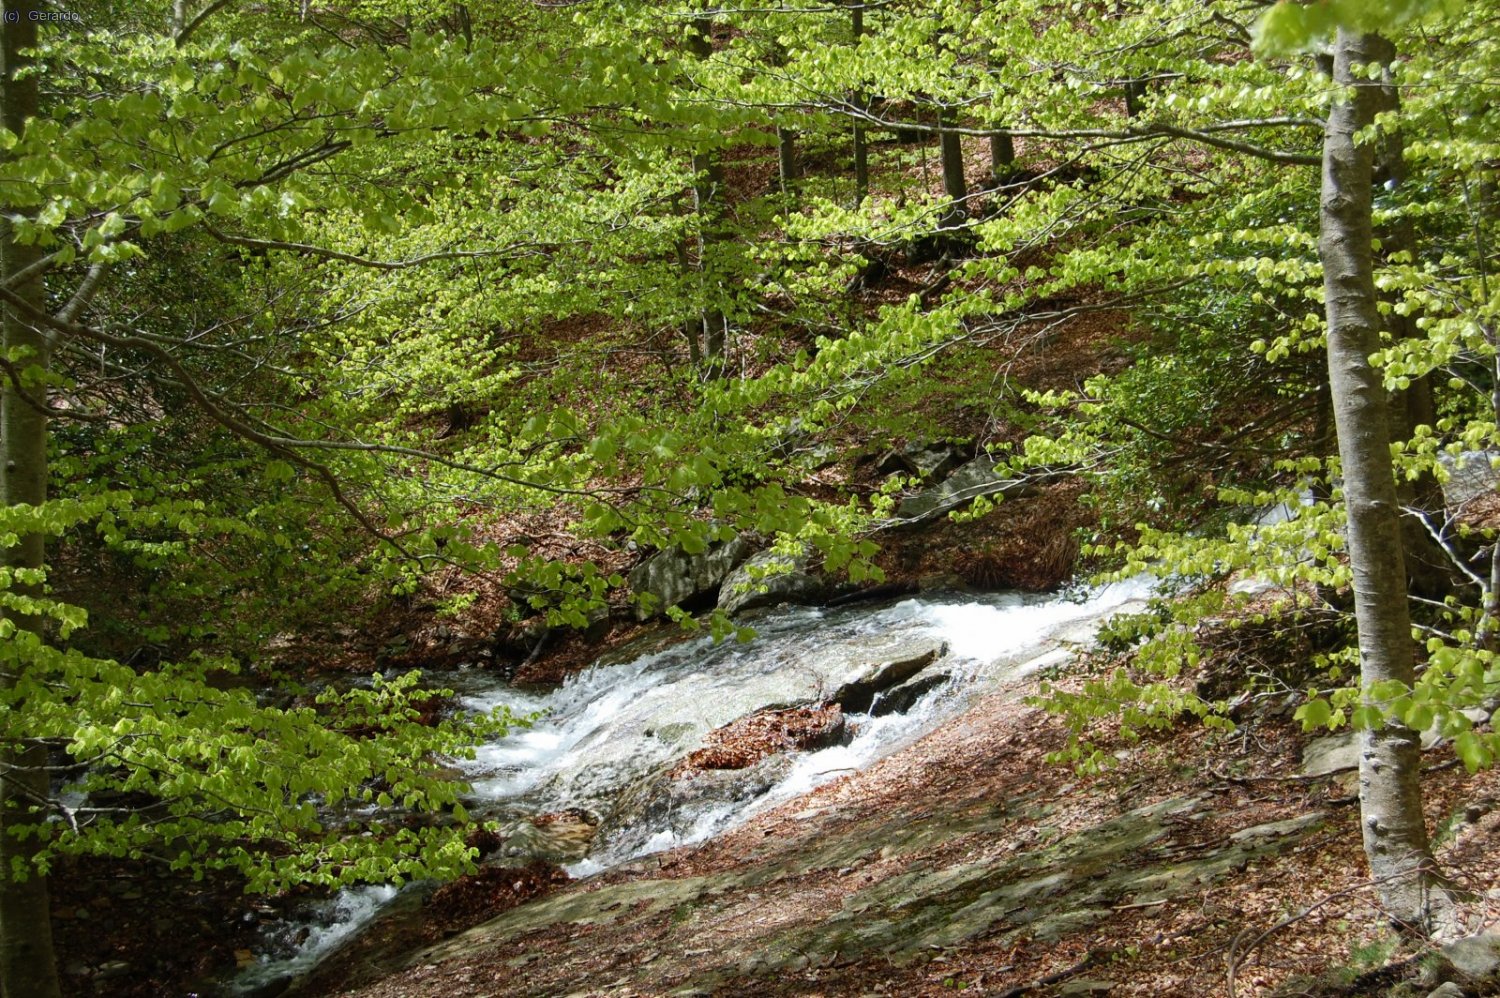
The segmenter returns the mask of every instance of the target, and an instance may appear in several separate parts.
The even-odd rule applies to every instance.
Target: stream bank
[[[1062,725],[1022,701],[1036,680],[1022,677],[864,771],[844,775],[706,842],[657,854],[571,885],[406,959],[404,968],[383,980],[321,991],[355,998],[477,998],[482,995],[814,995],[1077,994],[1197,996],[1228,994],[1231,967],[1236,995],[1393,994],[1389,989],[1313,992],[1299,980],[1347,962],[1351,981],[1400,951],[1372,923],[1364,863],[1346,776],[1299,777],[1302,737],[1284,717],[1265,717],[1251,735],[1213,736],[1184,726],[1119,753],[1115,770],[1081,778],[1045,760],[1064,740]],[[1468,777],[1440,747],[1430,754],[1430,821],[1444,830],[1440,860],[1474,872],[1480,894],[1500,887],[1500,812],[1471,806],[1500,792],[1494,773]]]
[[[503,705],[517,715],[540,714],[534,725],[518,729],[452,765],[474,789],[465,807],[474,820],[497,822],[499,832],[481,844],[482,874],[501,886],[508,875],[491,871],[542,863],[582,878],[671,849],[708,840],[758,813],[872,763],[918,738],[980,696],[1067,656],[1069,647],[1088,642],[1101,620],[1116,611],[1141,606],[1150,586],[1141,580],[1063,595],[932,593],[916,598],[838,608],[782,607],[758,615],[754,641],[713,643],[708,637],[620,649],[550,692],[520,689],[487,671],[433,673],[428,679],[456,690],[461,708],[483,710]],[[231,994],[278,994],[283,980],[299,978],[304,989],[351,966],[389,968],[392,953],[431,937],[425,922],[434,921],[408,891],[399,905],[362,887],[274,927],[254,964],[227,986]],[[517,888],[506,903],[537,893]],[[485,893],[472,877],[466,889]],[[363,927],[379,914],[373,934]],[[319,969],[332,956],[331,972]]]

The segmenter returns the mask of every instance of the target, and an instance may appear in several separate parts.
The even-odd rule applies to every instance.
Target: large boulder
[[[1466,451],[1456,456],[1445,453],[1439,455],[1439,462],[1448,472],[1448,480],[1443,486],[1445,503],[1450,511],[1456,511],[1482,497],[1493,494],[1500,485],[1500,468],[1495,467],[1500,461],[1500,452],[1490,451]]]
[[[1442,947],[1442,953],[1453,966],[1468,978],[1477,982],[1493,982],[1500,979],[1500,929],[1492,927],[1483,932],[1456,940]]]
[[[981,456],[960,467],[940,483],[905,499],[899,504],[896,513],[897,518],[915,524],[927,522],[965,505],[980,497],[999,495],[1014,498],[1032,493],[1038,483],[1028,479],[1013,479],[997,469],[995,460],[987,456]]]
[[[873,638],[862,655],[852,661],[844,680],[830,699],[851,713],[868,712],[878,695],[907,682],[946,653],[947,643],[935,638],[917,637]]]
[[[732,615],[749,609],[791,603],[816,604],[828,595],[829,587],[825,580],[811,568],[812,554],[804,549],[801,553],[789,555],[770,550],[760,552],[736,567],[724,581],[719,592],[718,609]]]
[[[933,444],[915,441],[898,448],[891,449],[879,458],[877,470],[886,474],[902,472],[916,475],[923,481],[939,478],[958,468],[963,461],[963,454],[952,446],[944,444]]]
[[[910,679],[874,696],[869,712],[874,716],[882,716],[907,713],[929,694],[952,681],[953,677],[950,673],[938,671],[923,671]]]
[[[671,607],[702,600],[716,593],[733,570],[750,555],[753,548],[750,538],[742,534],[730,540],[713,546],[699,554],[691,554],[680,549],[665,549],[655,553],[631,571],[628,578],[633,593],[650,596],[649,605],[638,605],[635,616],[642,621]]]

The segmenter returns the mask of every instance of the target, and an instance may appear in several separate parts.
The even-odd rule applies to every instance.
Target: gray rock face
[[[1359,769],[1359,743],[1357,734],[1353,732],[1340,733],[1317,738],[1308,742],[1303,749],[1301,775],[1308,777],[1322,776],[1344,771]]]
[[[1450,478],[1442,487],[1447,508],[1451,511],[1457,511],[1471,501],[1483,495],[1493,493],[1500,484],[1500,469],[1492,467],[1491,462],[1500,458],[1500,452],[1486,451],[1467,451],[1457,457],[1446,454],[1439,455],[1439,462],[1448,470]]]
[[[1477,981],[1490,979],[1500,975],[1500,934],[1486,932],[1457,940],[1443,947],[1443,955],[1460,972]]]
[[[722,806],[749,801],[766,794],[786,775],[793,765],[793,757],[778,753],[744,769],[698,771],[673,779],[663,770],[640,782],[619,800],[602,829],[605,835],[628,847],[645,838],[650,829],[669,827],[678,835],[690,833],[692,817]]]
[[[811,557],[809,553],[787,556],[768,550],[754,555],[734,569],[723,582],[719,593],[718,609],[732,615],[748,609],[792,603],[816,604],[828,594],[829,587],[821,576],[810,570]]]
[[[926,522],[959,508],[977,498],[999,494],[1011,497],[1019,497],[1033,490],[1033,482],[1011,479],[996,470],[996,462],[988,456],[981,456],[961,466],[942,482],[902,501],[897,508],[897,518],[914,523]]]
[[[746,536],[742,535],[714,546],[702,554],[694,555],[678,549],[662,550],[651,556],[629,573],[629,585],[636,594],[648,594],[655,599],[649,608],[639,606],[635,612],[638,619],[645,620],[683,602],[708,595],[716,591],[730,574],[752,551],[752,543]]]
[[[822,824],[821,833],[790,839],[760,861],[715,875],[644,880],[564,891],[515,909],[409,960],[409,966],[503,951],[505,944],[536,930],[560,924],[597,927],[597,932],[575,934],[574,952],[652,933],[657,927],[742,909],[760,910],[761,892],[799,881],[808,871],[858,870],[840,906],[819,905],[753,933],[715,937],[715,946],[665,956],[672,966],[653,970],[687,979],[690,987],[714,994],[737,975],[784,981],[788,971],[842,959],[878,956],[900,965],[973,939],[991,937],[1002,944],[1084,938],[1122,902],[1136,905],[1192,897],[1249,863],[1294,846],[1324,821],[1317,812],[1184,853],[1171,847],[1180,829],[1210,815],[1207,798],[1172,798],[1063,835],[1049,835],[1028,849],[987,853],[968,859],[940,858],[934,847],[965,835],[997,834],[1036,805],[1020,798],[981,812],[932,813],[915,822],[904,814],[866,815],[862,821]],[[1081,994],[1103,993],[1108,981],[1079,981]],[[917,857],[883,874],[881,861],[902,856]]]
[[[945,475],[957,468],[963,461],[961,453],[949,445],[912,442],[902,447],[890,450],[881,458],[876,468],[883,473],[907,472],[918,476],[925,481]]]
[[[876,695],[870,708],[870,713],[875,716],[884,716],[897,713],[903,714],[911,710],[923,697],[952,680],[952,676],[945,672],[924,670],[907,681]]]
[[[946,652],[946,644],[935,639],[888,639],[867,649],[862,657],[855,660],[855,674],[836,690],[832,698],[848,712],[862,713],[870,710],[876,696],[911,679]]]
[[[1360,737],[1358,732],[1345,730],[1311,740],[1304,746],[1300,775],[1310,777],[1321,776],[1358,769],[1360,758]],[[1445,742],[1437,723],[1421,732],[1421,748],[1425,751]],[[1473,723],[1478,725],[1490,722],[1491,713],[1481,708],[1470,708],[1461,712]]]

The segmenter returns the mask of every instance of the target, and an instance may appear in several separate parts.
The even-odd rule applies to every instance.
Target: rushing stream
[[[752,621],[758,636],[748,644],[692,639],[623,659],[618,653],[547,693],[524,692],[481,670],[428,674],[429,681],[454,688],[465,708],[484,710],[503,703],[519,716],[545,712],[533,726],[516,728],[495,743],[477,746],[476,758],[456,763],[474,787],[474,817],[502,821],[510,855],[524,861],[537,830],[527,818],[577,808],[599,823],[586,855],[568,857],[567,872],[579,878],[653,852],[706,840],[758,812],[871,763],[930,731],[975,696],[1020,675],[1065,659],[1068,645],[1089,640],[1099,621],[1150,594],[1145,580],[1121,583],[1069,596],[930,594],[898,602],[831,609],[784,607]],[[701,781],[672,781],[667,772],[716,728],[763,708],[811,704],[856,688],[889,662],[923,662],[914,676],[854,704],[840,742],[816,751],[774,757],[756,766]],[[281,925],[267,940],[266,950],[232,988],[249,992],[303,973],[349,938],[397,894],[389,887],[347,890],[296,924]]]

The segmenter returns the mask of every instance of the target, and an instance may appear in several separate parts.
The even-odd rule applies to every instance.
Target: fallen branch
[[[1114,955],[1115,950],[1090,950],[1084,959],[1070,967],[1025,984],[1014,986],[995,995],[994,998],[1016,998],[1029,992],[1054,985],[1073,978],[1108,957]]]

